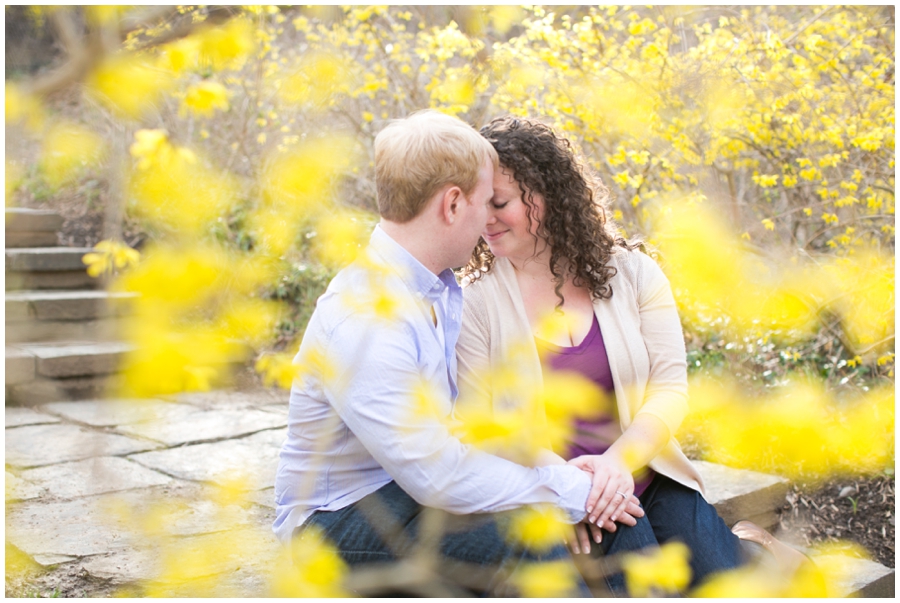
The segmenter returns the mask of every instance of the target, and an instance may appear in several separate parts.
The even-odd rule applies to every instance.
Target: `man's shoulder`
[[[329,331],[339,328],[395,329],[410,321],[415,315],[415,298],[401,278],[389,268],[360,262],[354,262],[342,270],[334,277],[324,293],[317,301],[313,319]]]

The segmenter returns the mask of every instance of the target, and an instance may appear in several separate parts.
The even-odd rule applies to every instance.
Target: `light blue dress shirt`
[[[301,369],[291,391],[287,440],[282,447],[275,483],[277,514],[273,529],[283,543],[315,510],[334,511],[352,504],[394,480],[418,503],[458,514],[504,511],[531,504],[550,503],[562,508],[572,524],[583,519],[591,480],[579,469],[566,465],[526,468],[463,444],[447,428],[457,394],[455,346],[461,329],[462,293],[450,269],[436,276],[377,226],[363,255],[335,277],[317,304],[294,362]],[[438,335],[431,313],[433,307],[444,336]]]

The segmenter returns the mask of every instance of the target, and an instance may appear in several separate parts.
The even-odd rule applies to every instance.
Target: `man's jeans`
[[[569,596],[590,596],[590,592],[575,568],[565,546],[556,546],[539,555],[525,549],[507,538],[505,526],[509,517],[505,514],[485,514],[465,516],[454,516],[420,506],[395,483],[391,482],[354,504],[337,511],[314,513],[295,535],[299,535],[308,526],[318,526],[329,541],[335,545],[342,558],[352,567],[380,562],[395,562],[416,553],[417,547],[428,546],[428,537],[420,534],[440,533],[440,558],[435,567],[446,583],[461,586],[469,593],[506,596],[515,595],[508,587],[522,566],[536,562],[560,561],[569,566],[572,584]],[[435,531],[434,521],[444,523]],[[420,590],[409,594],[428,595]]]
[[[617,524],[617,530],[613,534],[604,530],[601,546],[592,546],[592,556],[597,557],[605,556],[638,550],[648,546],[657,546],[672,540],[679,540],[688,546],[691,552],[690,565],[692,572],[691,587],[695,587],[713,573],[733,569],[745,563],[749,559],[739,540],[726,525],[712,506],[696,491],[680,484],[658,473],[650,485],[639,498],[646,516],[637,519],[637,525],[633,527]],[[623,574],[619,573],[606,578],[609,589],[617,595],[622,596],[626,594]]]

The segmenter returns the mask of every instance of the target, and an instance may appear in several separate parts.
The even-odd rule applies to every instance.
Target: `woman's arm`
[[[642,339],[649,356],[650,368],[643,399],[631,422],[612,446],[603,455],[585,456],[569,462],[595,474],[587,508],[590,522],[615,521],[625,508],[625,501],[634,491],[633,473],[648,465],[665,447],[687,413],[687,387],[686,358],[682,328],[669,283],[659,266],[648,256],[637,254],[631,257],[636,290]],[[617,492],[628,496],[618,496]]]

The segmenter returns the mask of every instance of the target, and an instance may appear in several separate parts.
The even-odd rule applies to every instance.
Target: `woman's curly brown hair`
[[[566,279],[572,277],[574,285],[588,288],[594,300],[612,297],[609,281],[617,272],[608,263],[615,246],[632,249],[642,246],[638,240],[627,241],[608,217],[609,190],[588,168],[567,139],[558,137],[550,127],[534,119],[505,116],[494,119],[480,130],[498,152],[501,169],[510,170],[521,191],[528,218],[532,222],[535,208],[533,194],[541,194],[545,203],[544,215],[537,233],[546,239],[550,248],[550,269],[554,277],[556,295],[564,302],[561,290]],[[473,282],[490,271],[495,259],[483,237],[478,243],[469,262],[462,270],[463,278]]]

